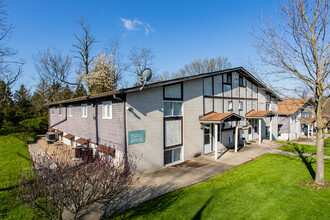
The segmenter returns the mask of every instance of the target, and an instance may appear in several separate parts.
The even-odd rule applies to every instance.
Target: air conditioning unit
[[[47,141],[48,143],[55,142],[57,139],[57,135],[53,132],[47,132],[46,135]]]

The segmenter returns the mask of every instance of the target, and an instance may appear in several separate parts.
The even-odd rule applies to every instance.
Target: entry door
[[[249,141],[253,139],[252,134],[252,127],[251,124],[248,128],[248,139]]]
[[[213,150],[212,147],[212,138],[211,134],[212,130],[212,124],[205,124],[204,127],[204,154],[211,152]]]

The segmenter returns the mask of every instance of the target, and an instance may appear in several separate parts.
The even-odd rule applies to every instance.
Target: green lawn
[[[19,204],[15,199],[13,193],[14,193],[14,189],[17,183],[17,178],[19,174],[19,167],[22,167],[24,169],[29,169],[30,165],[29,161],[30,157],[26,145],[23,141],[12,135],[8,135],[6,136],[0,136],[0,219],[37,219],[37,217],[27,208],[23,205]]]
[[[179,190],[173,192],[140,205],[126,212],[125,217],[136,219],[330,219],[330,189],[315,190],[299,185],[305,180],[311,179],[315,175],[312,166],[315,170],[315,159],[311,158],[302,158],[295,156],[272,154],[267,154],[251,162],[242,165],[201,183]],[[326,181],[330,181],[330,160],[325,160],[325,177]],[[118,219],[122,218],[123,214],[116,217]]]
[[[316,146],[314,145],[309,145],[293,143],[290,142],[278,141],[280,143],[287,144],[278,149],[281,150],[286,151],[299,153],[316,154]],[[324,155],[329,156],[330,156],[330,138],[327,138],[324,142]]]

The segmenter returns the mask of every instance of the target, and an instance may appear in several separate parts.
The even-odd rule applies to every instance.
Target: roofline
[[[276,98],[282,102],[282,98],[281,98],[270,89],[263,83],[255,77],[242,67],[235,67],[237,68],[232,68],[224,70],[221,70],[213,72],[204,73],[196,75],[183,77],[157,82],[145,85],[144,89],[154,88],[160,86],[164,86],[182,82],[206,77],[207,76],[211,76],[228,73],[229,72],[239,71],[249,77],[253,80],[260,86],[264,88],[269,92]],[[94,99],[107,97],[112,95],[121,94],[126,94],[132,92],[140,91],[142,84],[141,86],[137,86],[108,92],[101,93],[93,95],[89,95],[61,101],[50,103],[45,104],[45,106],[48,106],[65,104],[83,101],[88,101]]]

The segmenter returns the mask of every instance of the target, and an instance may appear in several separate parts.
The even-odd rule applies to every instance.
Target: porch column
[[[308,123],[308,129],[307,136],[309,139],[310,135],[310,125]]]
[[[237,152],[238,144],[238,121],[236,121],[235,134],[235,152]]]
[[[217,155],[218,151],[218,145],[217,147],[218,138],[218,124],[214,124],[214,136],[215,134],[214,143],[215,141],[214,146],[215,156],[215,160],[219,159],[218,158],[218,153]]]
[[[311,128],[311,136],[313,136],[313,133],[314,127],[312,123]]]
[[[259,119],[259,145],[261,145],[261,119]]]
[[[270,141],[272,141],[272,117],[270,117]]]

